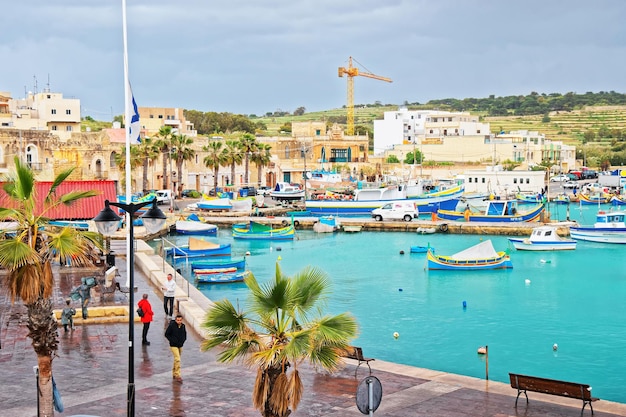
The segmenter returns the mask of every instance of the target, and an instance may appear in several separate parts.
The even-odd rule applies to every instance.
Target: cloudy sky
[[[431,99],[500,96],[521,94],[613,91],[626,92],[626,1],[620,0],[287,0],[127,0],[129,74],[138,106],[167,107],[258,115],[279,109],[290,112],[303,105],[308,111],[340,108],[346,104],[346,79],[338,77],[336,68],[347,65],[349,55],[355,59],[360,70],[391,78],[391,84],[362,77],[355,77],[354,103],[381,103],[425,102]],[[14,98],[23,98],[26,92],[47,88],[81,100],[82,113],[104,121],[124,112],[122,0],[12,1],[11,11],[0,16],[3,37],[0,41],[0,91],[9,91]]]

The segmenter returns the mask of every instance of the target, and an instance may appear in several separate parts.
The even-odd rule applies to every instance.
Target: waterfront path
[[[251,390],[256,373],[241,366],[220,364],[215,361],[215,352],[200,352],[201,338],[196,330],[208,302],[179,280],[179,307],[187,322],[189,337],[183,350],[182,365],[183,385],[173,382],[171,375],[172,358],[163,334],[166,322],[162,306],[161,290],[153,281],[164,279],[169,267],[143,245],[138,244],[136,282],[137,294],[147,293],[156,314],[148,335],[151,346],[140,345],[141,324],[135,324],[135,352],[136,416],[206,416],[257,417],[261,414],[251,407]],[[514,407],[516,392],[507,384],[390,363],[377,360],[372,362],[373,374],[381,381],[383,389],[382,403],[374,415],[392,417],[437,416],[442,417],[481,416],[485,417],[534,416],[568,417],[580,415],[581,401],[530,393],[528,407],[522,399],[516,411]],[[126,393],[128,377],[128,322],[122,318],[117,322],[106,324],[92,318],[79,325],[75,331],[66,333],[60,328],[60,346],[53,364],[53,372],[65,406],[63,416],[82,415],[113,417],[126,416]],[[16,417],[36,416],[36,388],[33,370],[36,360],[26,328],[26,309],[21,303],[11,304],[3,285],[0,289],[1,340],[0,359],[3,375],[0,392],[1,415]],[[302,402],[292,416],[328,416],[337,417],[361,415],[354,404],[357,384],[367,376],[367,367],[360,366],[358,376],[354,377],[355,362],[348,360],[345,368],[332,376],[305,366],[301,369],[305,390]],[[59,274],[54,300],[56,307],[60,308],[67,293],[80,277],[93,273],[85,271]],[[604,401],[594,403],[595,417],[626,416],[626,405]],[[124,294],[116,292],[114,296],[102,301],[95,299],[93,305],[94,312],[100,305],[123,305],[128,302]],[[116,260],[123,280],[126,275],[125,259],[120,256]],[[587,406],[584,415],[591,415]]]

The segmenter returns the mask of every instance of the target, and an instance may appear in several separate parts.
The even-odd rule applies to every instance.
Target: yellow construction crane
[[[348,67],[338,67],[338,77],[347,76],[347,126],[346,133],[349,137],[354,135],[354,97],[353,93],[354,87],[354,83],[353,78],[356,76],[361,76],[374,79],[392,83],[392,79],[366,72],[359,71],[358,67],[353,67],[352,64],[353,58],[349,56],[349,62]]]

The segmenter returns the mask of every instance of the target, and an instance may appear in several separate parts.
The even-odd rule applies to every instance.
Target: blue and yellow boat
[[[427,265],[429,270],[478,270],[501,269],[507,269],[513,267],[511,260],[508,253],[504,251],[496,252],[490,239],[450,256],[436,255],[430,247],[427,252]]]

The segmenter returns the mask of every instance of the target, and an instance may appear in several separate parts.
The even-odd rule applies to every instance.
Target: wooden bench
[[[371,375],[371,368],[368,362],[376,360],[373,358],[367,358],[363,356],[362,347],[351,346],[342,352],[341,356],[347,358],[359,361],[357,367],[355,370],[355,378],[356,378],[359,366],[364,362],[368,366],[370,375]]]
[[[528,405],[528,400],[527,391],[537,392],[547,394],[579,399],[583,400],[583,406],[581,412],[582,416],[586,405],[590,404],[591,414],[594,415],[592,402],[600,399],[591,396],[591,387],[585,384],[561,381],[537,377],[509,373],[510,379],[511,387],[518,390],[515,406],[516,408],[520,394],[524,393]]]

